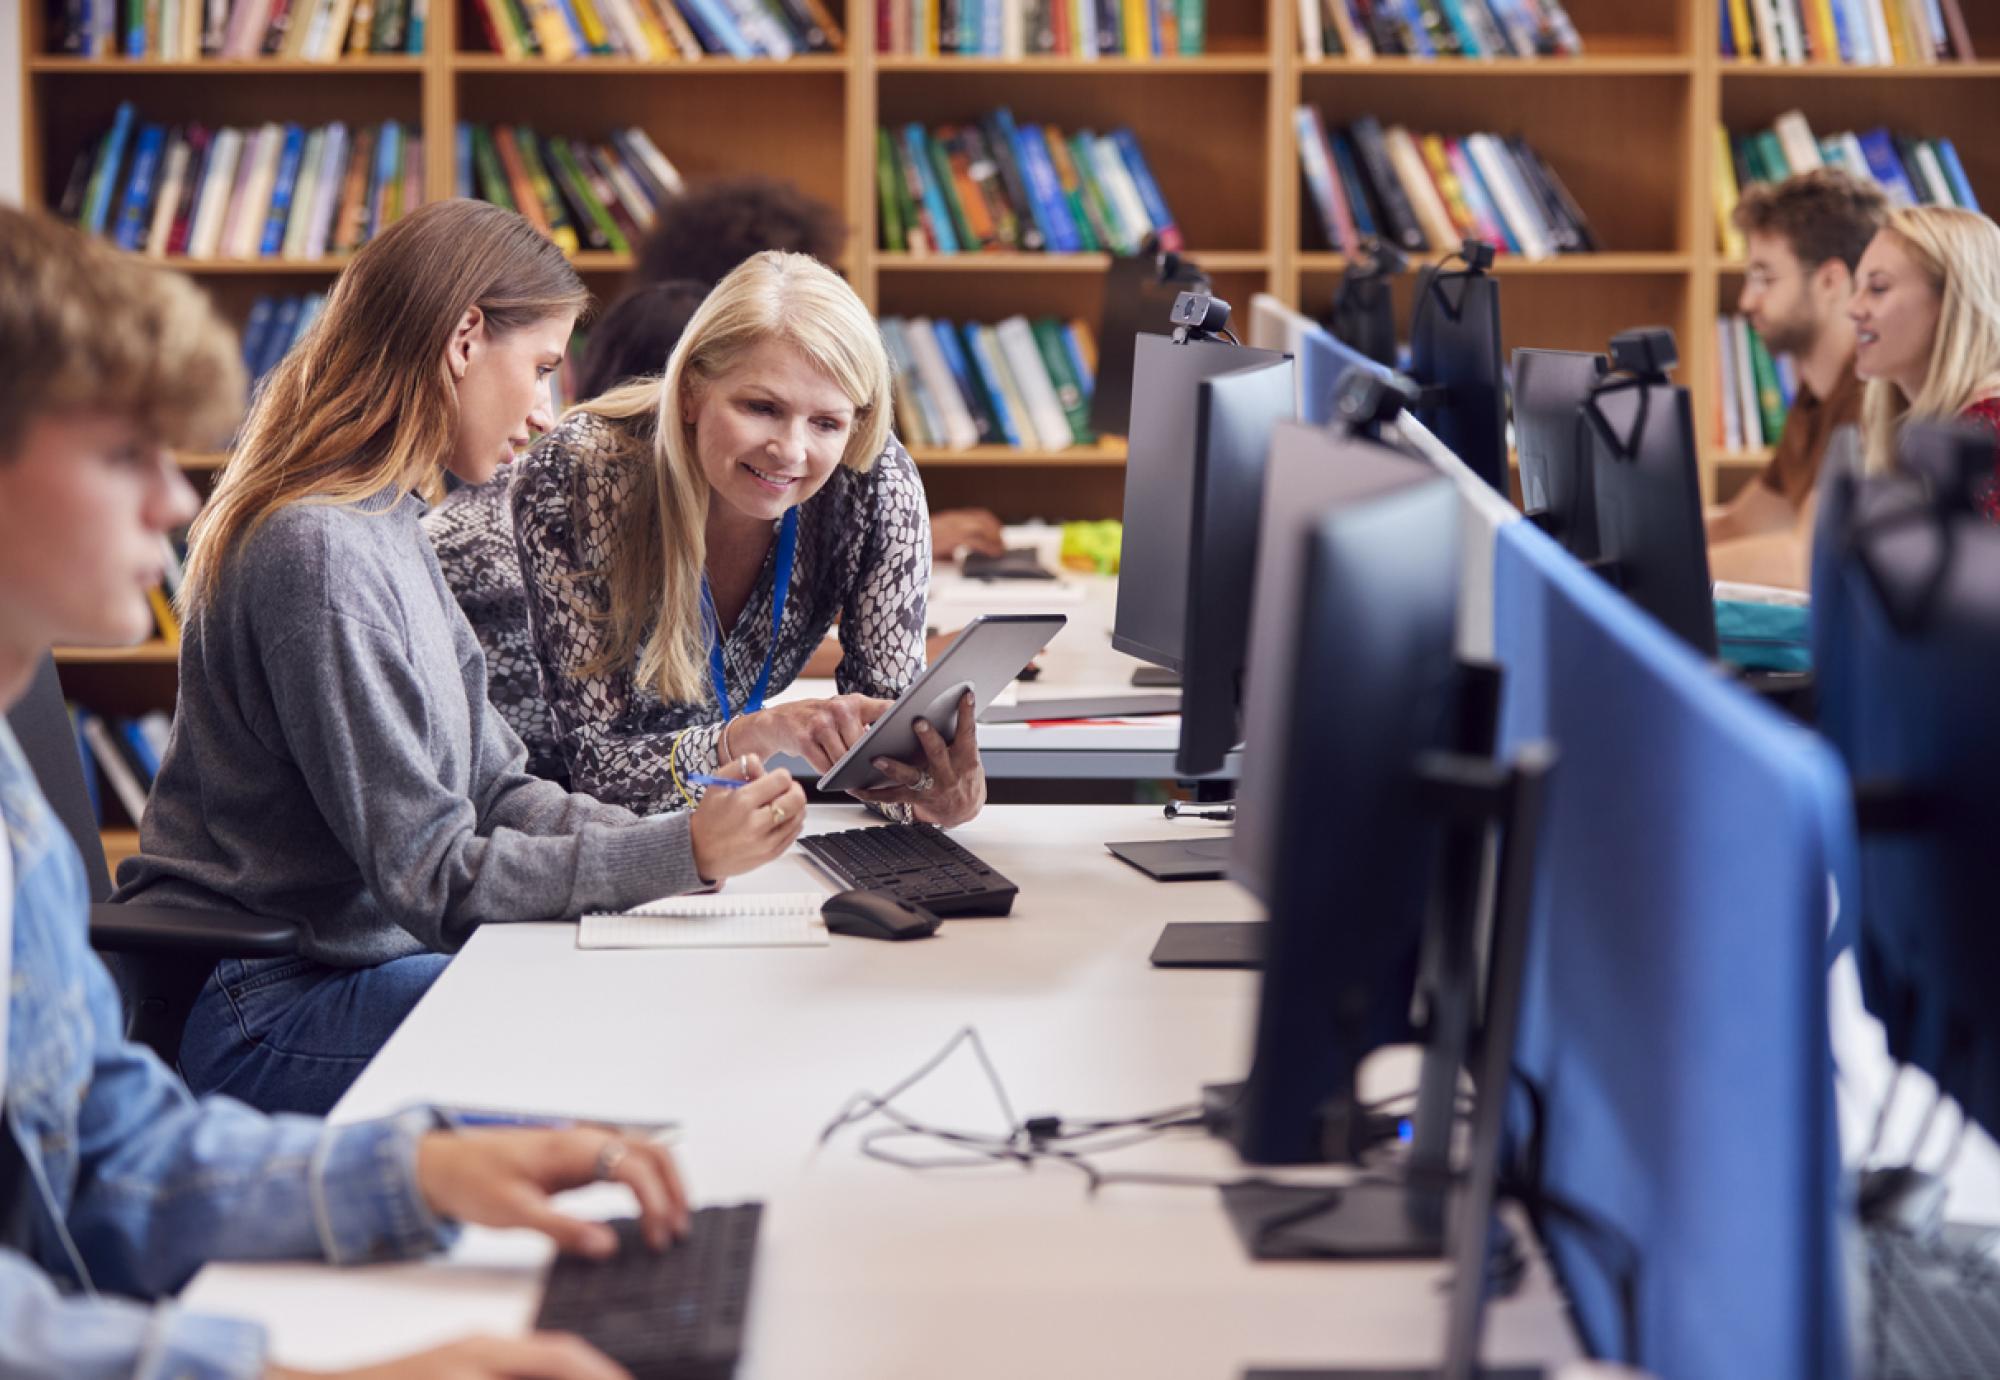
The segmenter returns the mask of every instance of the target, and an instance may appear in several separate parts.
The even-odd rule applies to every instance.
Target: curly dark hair
[[[759,175],[744,175],[702,183],[661,206],[656,225],[641,250],[633,279],[634,286],[678,279],[696,279],[715,284],[753,253],[774,249],[805,253],[831,266],[841,258],[848,227],[835,209],[805,194],[794,183]]]
[[[1737,227],[1747,232],[1778,236],[1785,239],[1809,273],[1831,258],[1841,260],[1852,273],[1872,237],[1886,222],[1889,202],[1880,189],[1837,169],[1825,168],[1797,174],[1777,183],[1760,183],[1744,188],[1733,218]]]
[[[692,317],[710,291],[710,284],[689,279],[641,285],[620,298],[592,328],[576,377],[577,399],[585,402],[627,379],[663,374],[669,356]]]

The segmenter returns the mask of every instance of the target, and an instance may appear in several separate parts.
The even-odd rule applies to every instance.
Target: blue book
[[[1476,33],[1466,18],[1460,6],[1459,0],[1438,0],[1439,7],[1463,54],[1472,57],[1488,56]],[[1466,0],[1467,3],[1478,3],[1478,0]]]
[[[1885,128],[1878,128],[1858,134],[1858,139],[1872,175],[1885,189],[1894,203],[1907,206],[1920,205],[1920,199],[1898,156],[1893,138]]]
[[[149,226],[148,210],[153,197],[166,135],[165,126],[149,123],[140,130],[135,146],[130,171],[125,181],[124,194],[115,224],[114,241],[121,250],[136,251],[143,246]]]
[[[1060,182],[1048,153],[1046,141],[1040,126],[1028,125],[1015,130],[1016,156],[1031,199],[1035,204],[1036,219],[1043,224],[1051,252],[1073,253],[1081,250],[1082,242],[1063,195]]]
[[[146,55],[147,41],[147,31],[144,6],[132,6],[127,8],[130,19],[126,34],[126,51],[128,57],[142,58]]]
[[[428,4],[426,0],[413,0],[408,17],[406,40],[403,51],[409,54],[417,55],[423,53],[425,46]]]
[[[69,705],[68,710],[70,716],[73,734],[82,765],[85,785],[94,819],[101,826],[104,821],[104,814],[99,771],[94,754],[84,733],[82,727],[86,712]]]
[[[996,139],[1004,139],[1006,151],[1011,155],[1012,164],[1019,174],[1027,204],[1017,208],[1025,221],[1034,225],[1040,232],[1042,245],[1031,247],[1054,248],[1052,229],[1029,181],[1029,174],[1021,153],[1021,138],[1009,108],[1000,106],[990,116],[991,130]],[[992,151],[997,159],[1001,150],[996,146]]]
[[[1939,44],[1947,53],[1950,48],[1949,33],[1940,0],[1924,0],[1928,21],[1928,33],[1943,41]],[[1965,54],[1955,54],[1958,58],[1963,59]]]
[[[975,382],[956,330],[950,322],[937,317],[931,321],[932,331],[944,359],[978,431],[980,443],[989,444],[995,441],[995,418],[981,395],[981,388]]]
[[[992,57],[1001,56],[1004,46],[1003,24],[1005,0],[982,0],[979,10],[979,50],[982,55]]]
[[[402,140],[402,129],[399,121],[384,121],[379,133],[375,151],[375,166],[367,190],[367,219],[363,243],[388,228],[381,217],[386,206],[386,192],[396,178]]]
[[[1414,0],[1398,0],[1391,8],[1402,29],[1408,36],[1413,48],[1413,56],[1435,59],[1438,55],[1426,28],[1421,11]]]
[[[931,221],[939,253],[957,253],[959,248],[953,220],[931,163],[925,130],[920,123],[912,122],[904,127],[902,133],[907,162],[916,168],[925,209]]]
[[[1086,399],[1094,394],[1094,372],[1087,363],[1080,348],[1073,324],[1066,321],[1060,323],[1059,334],[1073,372]]]
[[[456,126],[454,150],[454,183],[455,193],[459,198],[472,199],[475,195],[473,141],[473,127],[467,122],[461,121]]]
[[[588,55],[597,51],[588,41],[570,0],[549,0],[553,7],[569,29],[577,54]]]
[[[112,725],[122,741],[130,751],[147,778],[145,784],[149,785],[158,775],[160,764],[159,759],[136,719],[122,718],[114,721]]]
[[[1095,0],[1097,19],[1097,48],[1100,56],[1114,56],[1122,53],[1123,37],[1123,17],[1121,0]]]
[[[119,172],[123,166],[125,149],[130,139],[136,110],[130,101],[119,104],[90,181],[83,214],[83,227],[89,234],[100,235],[104,233],[109,216]]]
[[[260,378],[268,374],[284,357],[289,350],[296,332],[302,301],[299,296],[287,296],[278,302],[255,376]]]
[[[1720,0],[1718,5],[1719,15],[1719,50],[1722,56],[1733,58],[1739,56],[1739,51],[1727,0]]]
[[[1863,7],[1867,0],[1831,0],[1837,25],[1844,25],[1846,36],[1842,44],[1843,52],[1853,54],[1849,60],[1858,65],[1872,65],[1875,59],[1872,30]]]
[[[1521,253],[1521,246],[1506,218],[1500,211],[1475,161],[1468,154],[1462,159],[1463,165],[1453,164],[1454,171],[1458,173],[1461,193],[1477,218],[1499,229],[1505,249],[1513,253]]]
[[[718,46],[718,50],[736,58],[748,58],[754,56],[752,48],[738,26],[734,17],[722,0],[688,0],[683,12],[693,21],[697,15],[701,25]]]
[[[266,221],[259,249],[260,258],[273,258],[278,256],[282,248],[301,165],[305,133],[299,124],[287,124],[274,180],[271,206]]]
[[[257,375],[257,366],[263,354],[276,308],[275,299],[269,295],[260,295],[254,301],[245,323],[241,343],[242,358],[246,371],[250,373],[254,382]]]
[[[1974,211],[1981,210],[1952,139],[1939,138],[1932,141],[1938,159],[1952,188],[1954,200],[1960,207]]]
[[[1022,445],[1021,433],[1010,411],[993,360],[988,352],[977,324],[968,322],[961,327],[966,352],[991,402],[994,416],[1002,437],[1008,445],[1018,447]]]
[[[1112,131],[1111,136],[1132,179],[1137,187],[1148,216],[1159,236],[1161,247],[1168,250],[1182,249],[1182,237],[1145,159],[1136,136],[1129,128],[1121,127]]]
[[[1346,133],[1335,133],[1331,141],[1335,166],[1347,196],[1350,212],[1354,219],[1358,236],[1378,236],[1379,232],[1360,172],[1357,156]]]

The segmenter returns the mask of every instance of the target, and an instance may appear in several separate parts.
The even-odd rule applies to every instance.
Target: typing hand
[[[688,1201],[669,1150],[655,1142],[598,1128],[552,1130],[513,1128],[430,1133],[418,1142],[416,1169],[418,1188],[434,1212],[445,1218],[492,1227],[522,1227],[541,1231],[566,1252],[602,1259],[617,1251],[617,1237],[610,1225],[571,1217],[552,1206],[551,1194],[602,1180],[626,1184],[637,1198],[644,1235],[656,1249],[688,1231]]]
[[[273,1366],[265,1372],[266,1380],[631,1380],[629,1372],[575,1336],[555,1333],[540,1333],[518,1338],[473,1337],[383,1364],[336,1372],[311,1372]]]
[[[751,753],[716,774],[748,781],[740,788],[709,787],[695,810],[691,822],[692,847],[698,875],[711,883],[755,869],[781,855],[797,837],[804,821],[806,797],[786,769],[766,773],[758,756]]]
[[[934,512],[931,519],[934,552],[954,560],[962,550],[971,550],[987,556],[1000,556],[1005,550],[1002,526],[998,517],[990,511],[982,509],[953,509]]]
[[[782,752],[804,758],[818,771],[824,773],[862,737],[868,727],[894,706],[892,701],[860,694],[847,694],[825,699],[795,701],[770,707],[732,721],[725,736],[730,752],[759,754],[766,757]]]
[[[977,746],[975,700],[968,691],[959,703],[956,736],[949,746],[929,723],[919,718],[914,728],[926,761],[920,769],[883,756],[875,758],[872,765],[896,784],[886,787],[852,791],[857,798],[876,804],[909,803],[918,821],[948,828],[976,817],[986,800],[986,781]]]

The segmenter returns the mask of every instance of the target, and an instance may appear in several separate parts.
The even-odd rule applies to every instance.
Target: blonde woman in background
[[[2000,522],[2000,227],[1981,213],[1946,206],[1897,209],[1871,242],[1858,267],[1850,315],[1856,330],[1856,372],[1865,384],[1862,417],[1865,469],[1876,474],[1895,468],[1897,437],[1905,421],[1965,421],[1996,431],[1996,470],[1978,498],[1987,517]]]

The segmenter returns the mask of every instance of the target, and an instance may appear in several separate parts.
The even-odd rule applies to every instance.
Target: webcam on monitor
[[[1643,376],[1660,377],[1679,363],[1677,347],[1672,330],[1662,327],[1626,330],[1613,336],[1609,344],[1613,370]]]
[[[1230,304],[1224,300],[1202,291],[1186,291],[1179,293],[1170,311],[1170,320],[1175,328],[1173,337],[1178,344],[1187,340],[1207,338],[1226,333],[1231,312]]]
[[[1378,436],[1381,425],[1395,419],[1398,413],[1416,406],[1422,391],[1416,383],[1404,375],[1392,373],[1386,377],[1360,368],[1349,370],[1336,391],[1335,412],[1340,422],[1351,431],[1368,436]]]

